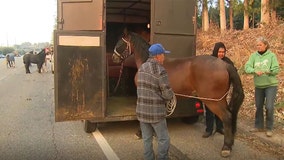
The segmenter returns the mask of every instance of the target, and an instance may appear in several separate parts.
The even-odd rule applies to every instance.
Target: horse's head
[[[117,43],[115,46],[114,51],[112,58],[113,62],[116,63],[120,63],[122,62],[131,55],[134,54],[135,56],[136,65],[139,66],[148,59],[149,55],[149,51],[148,50],[150,46],[150,44],[142,37],[136,33],[132,32],[129,32],[125,29],[122,37]]]
[[[114,52],[112,56],[112,59],[114,63],[120,63],[122,62],[133,53],[132,52],[131,46],[132,47],[130,42],[131,36],[128,32],[127,30],[124,30],[123,36],[121,38],[116,44],[114,50]]]
[[[45,54],[49,54],[50,53],[50,49],[49,48],[45,48],[43,49]]]

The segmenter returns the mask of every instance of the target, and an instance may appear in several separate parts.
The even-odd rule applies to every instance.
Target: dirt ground
[[[277,22],[279,23],[268,26],[262,28],[250,29],[243,31],[227,31],[221,34],[218,28],[213,26],[208,32],[203,32],[200,30],[197,31],[197,55],[211,54],[215,43],[220,41],[224,42],[227,48],[227,55],[234,63],[237,68],[242,80],[243,86],[245,93],[245,99],[243,104],[240,110],[239,117],[241,119],[250,122],[254,122],[255,109],[254,102],[254,92],[253,77],[244,73],[244,66],[252,52],[256,51],[255,42],[257,38],[261,36],[265,37],[269,41],[270,45],[272,51],[277,55],[281,70],[278,76],[279,80],[279,84],[277,96],[275,106],[275,127],[274,132],[280,133],[284,134],[284,31],[284,22]]]

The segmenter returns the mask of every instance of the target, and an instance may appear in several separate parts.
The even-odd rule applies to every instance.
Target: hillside
[[[243,85],[245,92],[245,99],[243,104],[240,110],[239,117],[253,122],[254,120],[255,107],[254,104],[254,94],[253,77],[244,73],[244,65],[252,52],[256,51],[255,42],[256,39],[261,36],[266,37],[270,44],[270,49],[277,55],[281,70],[278,76],[279,80],[279,84],[276,103],[275,114],[275,129],[284,131],[284,66],[284,23],[269,26],[262,28],[251,29],[244,31],[227,31],[221,34],[218,29],[213,27],[209,32],[203,32],[199,30],[197,32],[197,55],[211,54],[215,43],[220,41],[225,43],[227,50],[227,55],[234,63],[238,70],[242,80]]]

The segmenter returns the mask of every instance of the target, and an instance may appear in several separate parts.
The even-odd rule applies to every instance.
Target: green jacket
[[[268,50],[263,54],[262,55],[257,52],[253,53],[245,65],[245,72],[249,74],[253,74],[254,76],[254,83],[255,87],[260,88],[264,88],[272,86],[277,86],[278,84],[278,80],[276,76],[279,72],[279,62],[278,64],[277,58],[275,54],[269,50]],[[265,72],[266,73],[259,76],[255,73],[259,71]]]

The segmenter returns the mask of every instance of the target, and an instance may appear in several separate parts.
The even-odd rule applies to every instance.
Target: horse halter
[[[124,42],[123,45],[118,46],[117,44],[114,49],[114,53],[112,57],[113,61],[114,60],[116,55],[120,60],[121,63],[120,72],[119,78],[115,87],[114,92],[114,93],[116,92],[121,79],[121,77],[123,70],[124,60],[132,54],[131,50],[131,46],[130,42],[125,39],[122,36],[122,41]],[[120,53],[117,51],[117,47],[120,50],[122,46],[126,45],[125,46],[124,49],[120,51],[122,51],[122,53]]]
[[[123,53],[119,53],[117,50],[118,47],[116,45],[114,49],[114,54],[119,57],[121,61],[123,61],[132,54],[131,47],[131,46],[130,42],[126,40],[126,39],[122,37],[123,38],[121,38],[124,43],[123,44],[125,45],[125,49],[121,52]],[[121,47],[123,46],[119,46],[119,48]]]

